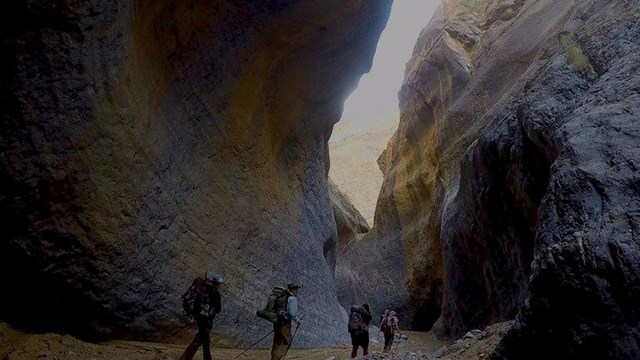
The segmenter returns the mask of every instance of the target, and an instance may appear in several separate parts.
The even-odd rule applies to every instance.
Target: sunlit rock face
[[[334,127],[329,144],[331,163],[329,175],[341,191],[345,194],[366,220],[368,224],[373,225],[376,203],[382,183],[383,175],[378,165],[377,160],[397,128],[397,116],[396,119],[374,120],[368,118],[366,122],[343,119]]]
[[[355,239],[361,237],[368,232],[370,228],[365,219],[355,207],[347,196],[334,184],[332,180],[329,180],[330,197],[331,201],[337,228],[338,242],[337,250],[341,252],[345,251],[350,243]]]
[[[3,6],[2,19],[0,166],[0,214],[5,225],[0,250],[0,270],[4,275],[0,313],[4,319],[31,329],[71,331],[86,336],[164,340],[187,336],[179,298],[195,276],[216,271],[224,274],[223,311],[216,319],[214,341],[234,345],[251,342],[271,329],[269,323],[255,317],[255,309],[263,307],[271,287],[293,281],[303,285],[300,303],[307,325],[295,336],[298,347],[335,344],[344,340],[345,315],[337,300],[334,272],[337,235],[327,180],[327,141],[334,123],[339,119],[344,98],[370,66],[376,43],[387,19],[391,0],[317,1],[183,1],[37,2],[24,0]]]
[[[400,93],[401,115],[400,128],[379,160],[385,177],[376,212],[375,226],[362,243],[359,257],[370,263],[346,260],[340,273],[367,273],[368,283],[384,284],[369,292],[347,276],[347,291],[340,297],[369,297],[379,309],[389,305],[386,299],[402,300],[405,319],[419,327],[431,327],[443,334],[459,338],[465,331],[503,320],[518,318],[518,325],[504,341],[501,356],[511,359],[532,358],[583,358],[590,357],[630,359],[640,356],[636,305],[640,299],[640,186],[640,122],[640,80],[639,5],[633,1],[451,1],[446,1],[419,38]]]

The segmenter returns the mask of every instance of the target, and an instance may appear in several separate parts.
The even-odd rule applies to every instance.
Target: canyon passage
[[[290,358],[348,358],[347,312],[353,304],[370,303],[374,317],[370,333],[374,341],[381,312],[395,309],[408,339],[400,339],[396,354],[384,355],[374,342],[371,358],[636,359],[640,356],[640,121],[640,1],[629,0],[443,0],[418,37],[399,92],[399,125],[377,161],[383,177],[371,224],[328,177],[330,165],[328,142],[346,99],[369,68],[392,7],[392,0],[197,0],[48,1],[14,0],[1,5],[0,160],[0,214],[4,224],[0,252],[3,289],[0,299],[0,358],[176,358],[193,338],[196,325],[183,313],[180,298],[196,276],[223,273],[222,310],[216,317],[211,337],[215,357],[232,358],[271,330],[271,324],[255,316],[276,284],[301,283],[300,310],[305,322],[297,331]],[[269,338],[249,355],[268,359]]]

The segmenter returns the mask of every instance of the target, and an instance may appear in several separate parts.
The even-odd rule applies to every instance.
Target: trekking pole
[[[298,322],[296,325],[296,327],[292,336],[292,338],[289,344],[285,353],[281,359],[282,360],[284,360],[285,359],[288,352],[292,344],[294,339],[295,339],[296,334],[300,325]]]
[[[233,358],[236,359],[247,352],[249,350],[255,346],[270,335],[275,331],[273,330],[271,330],[271,331],[253,344],[249,347]]]

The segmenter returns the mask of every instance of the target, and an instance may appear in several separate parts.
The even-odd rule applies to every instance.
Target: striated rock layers
[[[3,281],[0,317],[30,329],[71,331],[87,337],[166,339],[186,336],[179,298],[195,275],[220,271],[228,280],[223,288],[224,310],[216,320],[214,341],[231,345],[250,343],[269,330],[270,324],[255,317],[255,310],[263,306],[271,286],[292,281],[302,283],[301,308],[307,323],[296,336],[297,346],[331,345],[344,340],[345,315],[336,298],[334,271],[337,235],[327,181],[327,141],[333,125],[340,117],[343,99],[370,66],[375,46],[390,10],[390,0],[167,1],[37,2],[24,0],[3,4],[1,56],[0,215],[5,225],[0,243],[0,269]]]
[[[376,212],[375,226],[352,257],[340,258],[341,299],[372,298],[377,309],[392,304],[386,299],[402,300],[406,316],[417,327],[428,327],[456,338],[471,329],[514,318],[519,320],[494,357],[547,359],[586,358],[634,359],[640,357],[639,314],[636,307],[640,300],[640,42],[640,4],[636,1],[448,0],[420,36],[400,92],[401,118],[399,129],[379,161],[385,177]],[[373,291],[362,290],[372,284],[382,285]],[[361,279],[352,274],[368,274]]]

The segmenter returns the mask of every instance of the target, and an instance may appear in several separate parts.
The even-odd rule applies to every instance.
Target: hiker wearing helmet
[[[372,318],[369,304],[365,303],[360,306],[355,305],[351,307],[348,325],[348,330],[350,334],[352,342],[352,347],[351,358],[356,358],[359,346],[363,348],[363,355],[366,359],[368,355],[369,337],[369,324]]]
[[[380,330],[383,332],[385,341],[384,346],[384,352],[389,352],[393,344],[394,336],[395,331],[400,331],[398,324],[398,319],[396,316],[396,312],[394,311],[385,310],[385,315],[383,315],[380,327]]]
[[[274,336],[271,354],[271,360],[282,360],[290,348],[293,339],[292,332],[292,322],[295,322],[299,326],[303,324],[298,315],[298,308],[297,297],[300,291],[300,286],[294,283],[287,284],[288,295],[286,309],[279,309],[278,314],[278,318],[274,325]]]
[[[223,277],[219,274],[215,274],[209,278],[196,278],[190,288],[183,296],[183,305],[187,314],[196,320],[199,330],[191,344],[187,348],[180,358],[180,360],[192,360],[198,349],[202,344],[203,350],[203,360],[212,360],[210,349],[210,334],[214,318],[221,310],[221,299],[218,287],[224,282]]]

